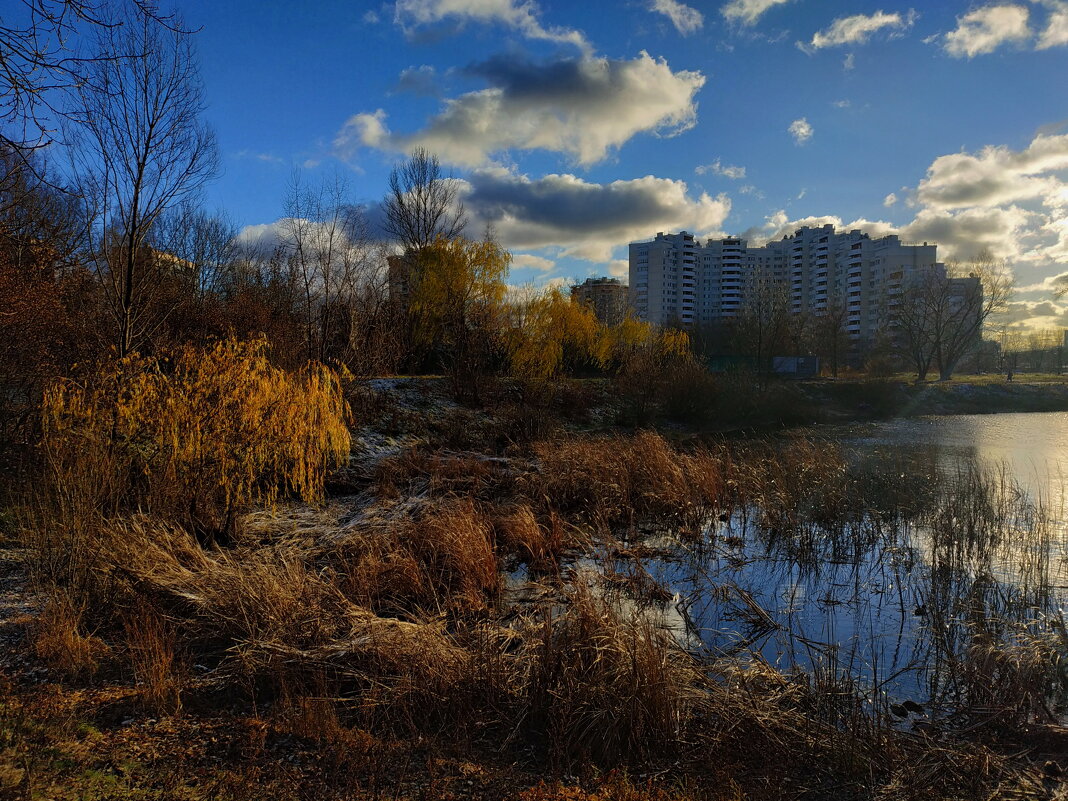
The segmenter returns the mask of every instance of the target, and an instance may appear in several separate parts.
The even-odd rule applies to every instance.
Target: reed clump
[[[569,593],[567,609],[558,617],[547,614],[538,632],[527,692],[532,716],[544,727],[555,758],[566,764],[591,758],[601,764],[617,764],[677,750],[688,724],[707,699],[697,665],[652,618],[632,611],[628,613],[597,592],[592,584],[580,579]]]
[[[582,540],[575,528],[567,525],[558,514],[550,511],[545,520],[540,520],[529,503],[520,503],[512,507],[506,507],[497,511],[493,521],[497,542],[502,551],[515,555],[519,561],[526,563],[530,570],[537,573],[558,572],[565,550],[577,546]]]
[[[329,549],[328,563],[338,576],[336,584],[348,598],[384,614],[408,616],[429,612],[459,615],[484,612],[494,605],[503,587],[492,519],[469,498],[448,498],[424,505],[413,517],[395,521],[385,526],[355,527],[341,531]]]
[[[687,479],[687,457],[675,451],[661,435],[648,431],[629,436],[580,437],[536,443],[533,447],[538,465],[537,473],[528,478],[527,495],[544,503],[550,508],[572,516],[593,527],[610,529],[642,523],[669,523],[685,519],[695,502],[695,483]]]

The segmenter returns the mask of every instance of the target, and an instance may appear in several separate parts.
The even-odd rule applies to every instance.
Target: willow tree
[[[585,366],[604,367],[608,360],[610,343],[605,327],[597,319],[591,308],[574,302],[559,289],[554,288],[509,303],[508,347],[512,371],[516,377],[534,381],[550,380]]]
[[[511,255],[490,239],[478,241],[440,236],[420,252],[418,272],[413,273],[410,284],[409,308],[416,343],[436,348],[451,378],[455,397],[479,402],[479,385],[500,347],[499,334],[505,286]]]
[[[42,406],[42,447],[48,484],[73,511],[88,510],[105,518],[137,511],[186,526],[208,540],[229,539],[238,515],[254,503],[272,504],[279,496],[293,495],[314,502],[322,497],[326,471],[347,459],[349,451],[348,408],[343,398],[339,374],[315,362],[296,372],[282,371],[269,363],[266,340],[240,342],[230,339],[207,348],[183,347],[156,360],[135,354],[103,365],[90,382],[59,381],[45,394]]]

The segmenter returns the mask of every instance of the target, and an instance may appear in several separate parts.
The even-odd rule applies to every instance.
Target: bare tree
[[[918,383],[926,380],[934,358],[935,346],[935,319],[938,304],[932,302],[932,297],[938,296],[938,288],[945,283],[945,276],[938,270],[934,270],[928,275],[914,276],[903,290],[899,304],[893,311],[887,323],[891,331],[894,350],[916,370]]]
[[[825,305],[813,314],[811,322],[813,342],[819,355],[828,362],[833,377],[837,378],[844,359],[849,350],[850,344],[846,328],[848,320],[848,306],[846,297],[840,286],[833,286]]]
[[[107,0],[21,0],[21,18],[14,13],[0,17],[0,146],[16,155],[32,168],[33,163],[28,155],[53,143],[58,121],[68,116],[63,92],[86,85],[91,79],[93,63],[115,58],[119,51],[99,50],[87,54],[79,50],[78,44],[86,32],[120,24],[109,17]],[[150,0],[123,0],[131,8],[169,29],[173,24],[173,18],[159,14]]]
[[[408,252],[417,252],[426,248],[440,236],[449,239],[461,236],[466,226],[466,215],[464,207],[458,196],[458,185],[450,178],[443,176],[438,158],[422,148],[417,148],[403,165],[392,170],[389,181],[389,191],[382,205],[387,233]]]
[[[981,345],[984,325],[991,316],[1005,307],[1012,289],[1011,277],[1002,262],[985,252],[972,261],[951,263],[946,270],[934,269],[913,277],[902,296],[902,301],[893,322],[899,349],[912,363],[917,370],[918,380],[923,381],[932,365],[936,368],[942,381],[950,379],[962,359]]]
[[[322,361],[337,357],[350,346],[353,333],[350,324],[352,307],[358,290],[365,285],[378,262],[371,258],[370,242],[362,209],[347,201],[348,186],[339,175],[315,188],[305,186],[297,173],[290,187],[283,229],[283,244],[296,280],[302,292],[308,358]]]
[[[765,376],[771,373],[773,357],[781,353],[788,342],[793,321],[787,287],[766,271],[755,268],[746,278],[741,307],[731,326],[736,352],[753,357],[759,375]]]
[[[962,359],[981,345],[983,328],[988,318],[1005,307],[1012,290],[1012,279],[1004,262],[985,251],[969,262],[957,262],[947,265],[947,278],[933,295],[936,301],[935,360],[941,380],[949,380]]]
[[[162,277],[183,267],[173,259],[162,258],[150,246],[150,235],[163,213],[196,193],[215,174],[217,162],[214,134],[199,120],[204,103],[189,32],[160,27],[152,16],[135,8],[97,30],[98,51],[121,54],[113,58],[91,62],[88,81],[78,89],[80,103],[72,130],[75,166],[82,179],[79,195],[85,204],[89,245],[116,324],[116,342],[121,356],[135,350],[165,319],[171,309],[155,303]]]

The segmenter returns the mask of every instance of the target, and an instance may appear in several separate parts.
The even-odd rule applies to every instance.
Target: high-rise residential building
[[[819,227],[801,227],[791,235],[759,247],[749,247],[747,240],[734,237],[702,242],[686,231],[675,234],[658,233],[652,240],[630,243],[629,266],[631,301],[640,319],[659,324],[676,324],[691,327],[735,317],[758,287],[772,287],[793,312],[819,315],[831,313],[841,314],[850,339],[874,341],[892,318],[910,281],[933,273],[944,278],[944,266],[938,262],[935,244],[903,245],[895,234],[875,239],[860,231],[837,232],[832,224]]]
[[[605,277],[596,278],[590,277],[582,283],[571,287],[571,298],[573,302],[581,303],[590,307],[599,321],[607,325],[616,325],[624,319],[628,306],[628,287],[620,279]]]

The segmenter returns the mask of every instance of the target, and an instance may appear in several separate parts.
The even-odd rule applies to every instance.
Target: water
[[[1068,606],[1068,528],[1064,523],[1065,475],[1068,470],[1068,413],[959,416],[897,420],[872,424],[806,429],[802,435],[840,443],[847,464],[849,513],[829,521],[815,515],[786,526],[769,526],[754,509],[735,509],[722,520],[714,516],[700,539],[676,543],[662,556],[644,561],[642,567],[618,563],[615,570],[644,570],[676,596],[668,605],[684,642],[707,657],[765,661],[785,671],[802,671],[820,682],[842,682],[861,687],[870,704],[885,706],[908,699],[922,704],[929,713],[975,701],[976,656],[990,642],[1003,649],[1036,642],[1068,645],[1061,621]],[[982,663],[992,685],[1007,681],[1004,670]]]

